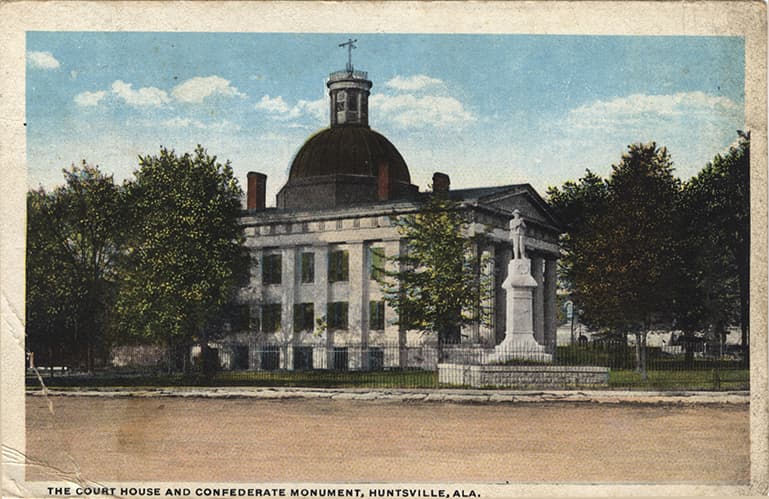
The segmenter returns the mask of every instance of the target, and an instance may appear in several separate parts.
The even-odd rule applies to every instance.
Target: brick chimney
[[[261,210],[265,208],[266,190],[266,184],[267,176],[264,174],[256,172],[248,172],[247,177],[247,210]]]
[[[389,163],[385,161],[379,163],[377,171],[377,184],[378,200],[382,201],[390,199],[392,193],[391,190],[391,178],[390,174]]]
[[[450,186],[450,177],[446,174],[439,172],[434,172],[432,179],[432,189],[434,193],[448,193]]]

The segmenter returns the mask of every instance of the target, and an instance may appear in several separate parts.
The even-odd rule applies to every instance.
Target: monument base
[[[531,333],[525,334],[516,334],[508,333],[503,341],[495,347],[494,351],[487,359],[485,364],[498,364],[507,362],[511,360],[526,360],[551,363],[553,360],[553,355],[546,352],[545,347],[536,342]]]
[[[446,385],[467,386],[477,388],[511,388],[525,390],[540,389],[608,388],[609,368],[589,366],[561,366],[557,365],[547,366],[515,365],[471,365],[463,364],[443,363],[438,365],[439,384]]]

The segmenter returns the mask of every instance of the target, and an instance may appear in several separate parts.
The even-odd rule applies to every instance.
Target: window
[[[314,283],[314,266],[315,262],[314,253],[311,252],[301,253],[301,283]]]
[[[271,254],[263,256],[262,275],[262,281],[264,285],[281,284],[282,263],[281,254]]]
[[[348,302],[332,302],[327,304],[327,327],[330,329],[348,329]]]
[[[234,370],[244,370],[249,369],[249,350],[247,345],[236,345],[233,350],[232,366],[230,367]]]
[[[348,369],[348,351],[347,347],[333,347],[333,370],[344,371]]]
[[[295,332],[302,331],[310,331],[314,329],[314,303],[301,303],[294,305],[294,315],[293,320]]]
[[[385,306],[384,301],[370,301],[369,316],[369,328],[373,330],[384,330],[384,310]]]
[[[385,265],[386,261],[384,248],[380,247],[370,247],[369,252],[370,280],[381,281],[384,277]]]
[[[338,251],[332,251],[329,257],[328,282],[333,282],[348,281],[349,277],[348,267],[349,269],[349,256],[348,251],[342,250]]]
[[[379,347],[370,347],[368,351],[368,369],[374,371],[383,370],[384,366],[384,352],[383,348]]]
[[[232,332],[247,331],[251,328],[250,306],[246,303],[241,305],[237,305],[233,310],[230,324]]]
[[[266,333],[273,333],[278,331],[281,327],[281,321],[282,305],[278,303],[276,304],[267,304],[263,305],[262,314],[262,331]]]
[[[294,370],[313,370],[313,348],[309,346],[295,346],[293,349],[293,366]]]
[[[275,370],[279,368],[280,354],[279,347],[276,345],[265,345],[259,352],[260,364],[262,370]]]

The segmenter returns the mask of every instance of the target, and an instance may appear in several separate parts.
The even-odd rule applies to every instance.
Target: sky
[[[199,143],[221,160],[230,160],[242,187],[248,170],[267,173],[267,203],[274,206],[275,195],[285,182],[293,156],[311,134],[329,125],[326,80],[330,72],[344,69],[349,52],[338,45],[351,37],[358,40],[351,59],[356,70],[366,71],[373,82],[368,122],[398,148],[410,169],[412,182],[425,191],[435,170],[450,174],[452,189],[528,182],[543,195],[548,187],[581,177],[587,168],[606,177],[631,143],[655,141],[669,149],[678,176],[687,180],[737,139],[736,129],[744,129],[744,41],[742,37],[384,34],[27,32],[26,78],[27,172],[29,188],[50,188],[63,183],[62,169],[85,160],[120,180],[131,178],[141,156],[158,154],[161,146],[188,153]]]

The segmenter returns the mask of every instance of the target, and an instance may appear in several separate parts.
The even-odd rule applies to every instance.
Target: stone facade
[[[412,351],[421,345],[435,342],[435,338],[399,328],[395,311],[384,303],[382,288],[372,274],[375,270],[374,258],[382,263],[406,250],[391,218],[416,212],[422,202],[416,200],[372,203],[359,206],[313,211],[269,209],[250,212],[242,217],[248,247],[253,262],[248,285],[241,290],[239,301],[249,319],[228,340],[230,350],[242,344],[255,353],[269,346],[279,351],[279,368],[332,368],[340,350],[346,348],[347,369],[370,369],[367,347],[383,347],[385,352],[393,352],[392,345],[401,346],[402,353],[385,355],[382,367],[417,367]],[[538,197],[531,187],[525,184],[481,189],[452,191],[451,196],[461,204],[469,221],[472,234],[485,233],[487,237],[472,250],[482,264],[477,271],[485,273],[493,288],[485,306],[492,319],[489,325],[469,325],[460,332],[463,346],[494,347],[504,338],[507,325],[504,287],[510,256],[507,228],[509,212],[495,206],[493,199],[506,192],[505,204],[531,213],[527,223],[531,228],[524,244],[538,275],[538,298],[534,298],[535,336],[540,343],[549,347],[555,343],[555,322],[547,318],[555,316],[555,268],[558,251],[557,241],[558,231],[546,218],[547,214],[532,208]],[[260,354],[251,353],[248,368],[262,369]],[[295,354],[297,347],[312,348],[312,364],[308,366],[306,350]],[[304,365],[295,367],[298,358]],[[295,314],[308,315],[300,320]]]

